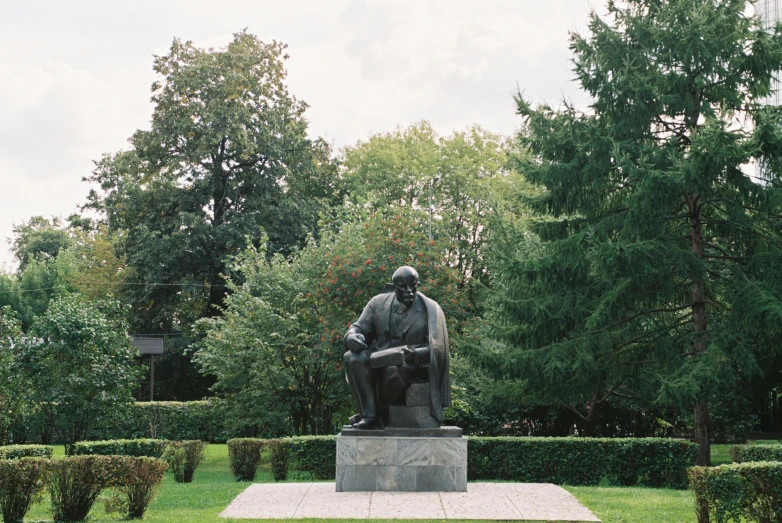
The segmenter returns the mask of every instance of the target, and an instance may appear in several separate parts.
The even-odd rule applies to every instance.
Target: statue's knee
[[[351,351],[347,351],[343,357],[343,362],[345,367],[355,368],[358,367],[364,367],[368,365],[368,357],[361,353],[355,353]]]

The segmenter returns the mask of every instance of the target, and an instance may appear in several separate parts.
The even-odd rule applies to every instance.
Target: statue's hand
[[[348,347],[352,352],[357,353],[367,349],[367,345],[364,337],[361,333],[351,332],[346,339],[346,343]]]

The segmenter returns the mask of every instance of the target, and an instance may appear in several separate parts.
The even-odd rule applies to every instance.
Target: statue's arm
[[[359,352],[367,348],[372,339],[372,327],[374,320],[374,304],[372,299],[365,307],[359,318],[347,331],[344,340],[346,351],[350,350],[354,352]]]

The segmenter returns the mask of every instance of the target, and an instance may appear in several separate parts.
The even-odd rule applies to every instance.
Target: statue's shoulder
[[[393,293],[384,293],[386,292],[376,295],[369,300],[368,305],[374,308],[379,308],[388,305],[393,298],[394,294]]]
[[[429,310],[429,308],[433,308],[435,310],[442,312],[442,310],[438,303],[434,300],[428,297],[422,293],[418,291],[418,296],[420,296],[422,300],[427,307]]]

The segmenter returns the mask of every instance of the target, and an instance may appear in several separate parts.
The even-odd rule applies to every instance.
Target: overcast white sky
[[[603,11],[603,1],[569,0],[443,0],[309,0],[265,1],[211,0],[102,0],[0,0],[0,266],[14,268],[7,242],[13,225],[36,215],[68,215],[84,202],[89,186],[80,179],[91,172],[93,159],[126,147],[128,138],[137,128],[147,128],[152,110],[149,87],[154,80],[151,55],[166,53],[174,36],[191,40],[203,48],[227,45],[233,33],[245,28],[265,40],[275,39],[289,44],[289,91],[309,104],[310,135],[324,137],[338,149],[371,135],[427,119],[441,135],[476,123],[494,132],[511,134],[518,125],[511,96],[517,85],[534,101],[555,103],[564,96],[583,104],[586,100],[573,84],[567,31],[584,29],[591,4]]]

